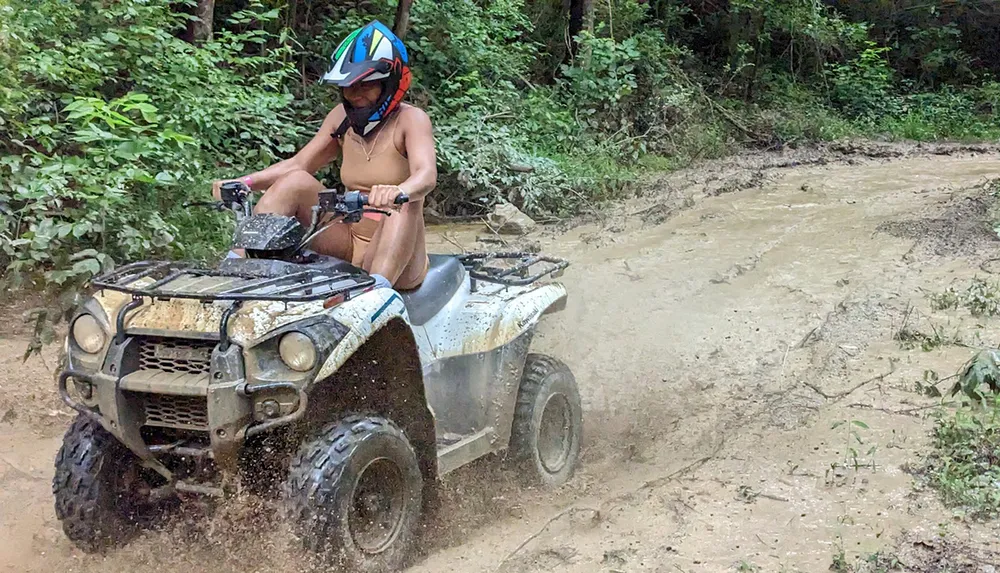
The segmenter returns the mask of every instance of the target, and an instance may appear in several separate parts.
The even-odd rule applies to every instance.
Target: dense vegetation
[[[933,435],[933,453],[929,456],[926,470],[930,484],[939,491],[944,502],[955,510],[975,519],[991,519],[1000,516],[1000,489],[996,486],[1000,478],[1000,398],[992,394],[984,400],[984,404],[973,408],[959,408],[950,412],[942,412],[937,421]]]
[[[575,0],[569,4],[587,9],[579,37],[568,38],[569,14],[561,0],[415,0],[406,37],[416,78],[410,101],[430,111],[437,132],[441,179],[433,207],[446,214],[480,213],[502,199],[535,214],[563,214],[629,189],[643,172],[727,153],[741,146],[771,147],[855,135],[927,139],[983,139],[999,135],[1000,84],[992,79],[1000,67],[1000,4],[991,1],[863,0]],[[228,220],[219,214],[184,209],[183,202],[207,196],[211,178],[242,175],[292,153],[311,136],[337,95],[314,81],[328,66],[330,52],[349,30],[374,18],[393,22],[394,1],[220,0],[214,6],[214,34],[204,42],[190,43],[186,26],[195,5],[191,0],[0,0],[0,267],[9,281],[68,286],[117,261],[149,256],[215,257],[228,240]]]

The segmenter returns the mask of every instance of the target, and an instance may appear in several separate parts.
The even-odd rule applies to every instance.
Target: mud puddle
[[[980,340],[995,340],[1000,327],[930,310],[925,295],[975,275],[1000,244],[967,219],[982,212],[961,207],[984,199],[975,186],[1000,174],[1000,158],[986,149],[910,150],[895,155],[861,154],[851,165],[849,153],[823,150],[814,161],[772,155],[736,178],[747,183],[720,193],[726,182],[706,181],[706,170],[672,175],[669,197],[650,195],[577,225],[527,238],[573,262],[563,279],[571,291],[567,310],[545,321],[535,344],[569,363],[581,385],[587,417],[584,469],[560,491],[522,491],[488,460],[448,477],[443,510],[425,534],[425,553],[413,572],[616,571],[732,571],[753,566],[762,571],[825,571],[840,551],[849,561],[882,549],[897,552],[916,571],[930,571],[944,560],[966,558],[970,572],[997,553],[997,526],[957,522],[928,492],[917,490],[908,468],[918,463],[927,443],[929,401],[913,390],[927,369],[950,375],[972,350],[948,345],[929,352],[903,349],[895,338],[902,328],[920,329],[935,321]],[[199,518],[199,511],[106,557],[87,556],[72,548],[59,531],[49,494],[52,458],[70,418],[54,397],[50,371],[35,358],[22,365],[23,334],[0,341],[0,416],[13,407],[15,417],[0,425],[0,571],[300,571],[309,565],[283,536],[266,503],[235,503]],[[481,227],[434,228],[430,248],[441,253],[473,248]],[[864,448],[852,457],[841,421],[862,419]],[[664,205],[661,216],[643,217],[655,205]]]

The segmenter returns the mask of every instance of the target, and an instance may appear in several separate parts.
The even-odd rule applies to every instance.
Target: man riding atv
[[[366,192],[369,206],[376,209],[395,208],[394,199],[404,194],[410,198],[393,218],[367,212],[359,223],[334,225],[313,240],[312,249],[316,252],[340,258],[368,271],[376,281],[376,286],[409,290],[418,287],[426,276],[429,264],[424,237],[423,198],[435,188],[437,175],[435,147],[430,119],[423,110],[402,102],[411,83],[406,47],[385,25],[374,21],[350,34],[332,55],[332,67],[320,81],[340,87],[343,101],[328,114],[315,136],[295,156],[238,179],[254,190],[266,190],[255,209],[255,213],[271,213],[296,217],[304,226],[309,224],[312,209],[325,186],[313,175],[341,154],[340,178],[346,189]],[[220,200],[223,180],[213,182],[213,195]]]

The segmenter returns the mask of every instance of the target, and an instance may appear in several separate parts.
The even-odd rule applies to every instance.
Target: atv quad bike
[[[77,309],[65,345],[68,366],[59,376],[59,395],[79,414],[67,432],[57,458],[54,488],[56,511],[68,538],[85,551],[101,551],[126,542],[186,496],[224,496],[277,473],[283,507],[303,545],[327,562],[339,561],[356,570],[380,570],[401,568],[412,553],[417,527],[440,477],[488,454],[504,452],[530,483],[553,486],[567,482],[578,463],[582,427],[580,398],[571,371],[556,359],[528,352],[535,326],[542,315],[565,308],[566,288],[541,279],[562,274],[566,261],[525,253],[430,255],[430,271],[420,287],[408,293],[374,287],[374,278],[346,262],[308,250],[310,240],[329,225],[358,220],[368,208],[361,192],[322,191],[308,229],[292,217],[253,213],[249,188],[229,182],[215,207],[237,213],[234,247],[245,249],[246,257],[226,259],[211,270],[175,262],[134,262],[91,280],[96,293]]]

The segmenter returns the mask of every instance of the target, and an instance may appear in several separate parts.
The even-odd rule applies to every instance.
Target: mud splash
[[[893,336],[905,326],[934,320],[956,329],[977,329],[976,323],[961,315],[934,313],[924,295],[973,274],[1000,242],[976,225],[925,223],[929,221],[982,221],[983,180],[1000,176],[1000,159],[991,148],[876,146],[859,150],[847,147],[759,154],[665,177],[661,190],[584,221],[526,239],[573,262],[563,279],[571,294],[565,311],[544,321],[535,347],[565,359],[581,384],[587,417],[584,470],[560,491],[522,490],[489,459],[447,477],[441,513],[427,525],[418,572],[587,571],[732,571],[744,563],[769,571],[823,571],[841,549],[849,561],[879,550],[897,551],[920,572],[947,558],[990,559],[997,551],[997,526],[955,521],[928,492],[915,491],[905,467],[917,462],[926,442],[928,402],[912,390],[926,369],[950,374],[969,354],[969,348],[946,346],[931,352],[903,349]],[[23,366],[12,357],[24,347],[22,336],[1,341],[2,400],[17,405],[17,417],[0,426],[0,571],[110,570],[210,572],[305,571],[311,565],[275,517],[273,505],[248,497],[214,509],[194,508],[130,546],[104,557],[86,556],[71,547],[58,529],[48,492],[52,458],[69,418],[54,399],[50,375],[36,359]],[[479,249],[478,239],[509,241],[472,227],[434,229],[429,248],[440,253]],[[862,419],[868,427],[853,458],[839,420]],[[936,537],[950,541],[941,551],[912,555],[913,543]],[[1000,324],[982,324],[977,331],[983,338],[1000,334]]]

